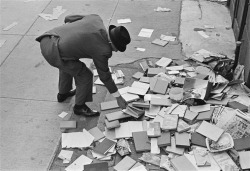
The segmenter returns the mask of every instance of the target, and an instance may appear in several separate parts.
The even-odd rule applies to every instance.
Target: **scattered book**
[[[136,161],[131,158],[132,157],[126,156],[115,166],[114,165],[114,169],[118,171],[127,171],[131,168],[136,164]]]
[[[147,126],[147,134],[149,138],[158,137],[162,136],[161,135],[161,131],[160,124],[159,122],[146,122]]]
[[[177,129],[178,121],[178,115],[174,115],[166,114],[164,116],[162,128],[164,131],[174,130]]]
[[[191,126],[181,119],[179,119],[178,122],[177,131],[180,133],[187,131],[191,129]]]
[[[243,112],[247,112],[248,111],[248,107],[245,105],[236,101],[230,101],[232,102],[228,102],[228,106],[234,109],[238,109],[242,111]]]
[[[102,111],[110,109],[120,108],[119,107],[116,100],[114,100],[112,101],[102,102],[101,105],[101,109]]]
[[[131,117],[131,115],[125,114],[125,113],[121,111],[119,111],[115,112],[109,113],[105,115],[108,121],[110,122],[116,120],[127,118]]]
[[[250,155],[250,151],[241,151],[243,152],[239,152],[239,160],[241,168],[241,169],[245,170],[246,169],[250,169],[250,161],[249,163]]]
[[[140,65],[143,71],[146,71],[149,67],[147,63],[147,61],[144,61],[140,63]]]
[[[197,112],[193,112],[189,110],[186,110],[183,120],[189,123],[193,123],[198,115],[198,113]]]
[[[99,154],[103,154],[104,156],[114,145],[115,147],[116,142],[107,138],[105,138],[102,142],[93,148],[93,151]]]
[[[150,103],[151,105],[164,106],[171,106],[172,104],[171,100],[166,98],[156,98],[152,97]]]
[[[173,153],[179,155],[183,155],[185,150],[185,148],[180,147],[176,147],[175,138],[176,137],[171,137],[171,146],[167,146],[165,150],[165,151],[169,153]]]
[[[250,137],[243,137],[245,138],[235,139],[234,140],[234,148],[238,151],[246,150],[250,150]]]
[[[191,134],[191,144],[194,145],[201,146],[202,147],[206,147],[204,148],[208,147],[206,145],[206,137],[198,133],[195,132]]]
[[[166,67],[172,63],[172,59],[164,57],[163,57],[155,63],[157,66],[165,68]]]
[[[99,163],[95,163],[84,165],[84,171],[109,171],[108,167],[108,163],[106,162],[103,162]]]
[[[138,108],[133,106],[130,104],[129,104],[123,112],[136,118],[138,118],[144,114],[144,110]]]
[[[194,166],[186,157],[187,156],[182,155],[184,156],[181,156],[174,158],[170,160],[172,165],[175,169],[177,171],[197,171],[197,170]]]
[[[190,147],[190,134],[188,133],[181,133],[175,132],[175,136],[176,144],[177,147],[181,147],[185,148]]]
[[[136,79],[141,79],[139,78],[143,77],[144,74],[141,72],[136,72],[132,77]]]
[[[139,132],[133,132],[132,134],[135,146],[135,147],[136,152],[140,152],[149,151],[151,150],[150,140],[149,142],[148,136],[146,131],[141,131]]]
[[[193,150],[194,155],[196,162],[196,164],[198,167],[211,166],[211,162],[209,157],[208,152],[206,149],[201,148],[197,148]]]
[[[170,132],[162,132],[160,137],[158,137],[158,142],[157,142],[159,147],[164,147],[172,145],[171,144],[171,137]]]
[[[95,127],[87,131],[94,137],[94,141],[97,141],[105,137],[104,135],[98,127]]]
[[[152,41],[152,44],[158,45],[163,47],[167,45],[168,43],[169,42],[164,40],[158,39],[156,39]]]
[[[148,68],[148,72],[147,75],[148,77],[152,77],[160,73],[165,73],[165,69],[163,68]]]
[[[169,84],[169,82],[165,80],[159,79],[157,79],[157,80],[152,91],[155,93],[160,94],[161,94],[165,95]]]
[[[133,101],[132,106],[141,108],[145,108],[149,109],[150,108],[150,104],[145,102],[134,102]]]
[[[210,107],[210,110],[209,111],[199,112],[198,117],[197,115],[196,121],[202,121],[203,120],[210,121],[212,117],[215,107]]]
[[[149,85],[150,81],[149,77],[144,77],[144,76],[140,78],[139,81],[144,83],[148,83]]]
[[[224,131],[224,130],[218,127],[217,126],[207,122],[208,121],[203,121],[199,127],[197,128],[196,132],[201,134],[210,139],[214,141],[216,141],[220,138]]]
[[[120,127],[120,124],[118,120],[116,120],[109,122],[106,118],[105,120],[105,124],[107,128],[107,129],[111,129],[115,128]]]

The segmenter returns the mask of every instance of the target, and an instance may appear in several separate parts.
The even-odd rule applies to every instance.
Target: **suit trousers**
[[[91,102],[92,100],[93,75],[92,71],[82,62],[79,60],[62,60],[59,51],[58,46],[58,42],[60,38],[53,36],[47,36],[42,39],[40,43],[41,52],[45,59],[50,65],[59,69],[59,83],[58,85],[60,94],[64,94],[68,92],[72,89],[72,85],[73,79],[74,77],[76,87],[76,91],[75,104],[80,105],[84,104],[86,102]]]

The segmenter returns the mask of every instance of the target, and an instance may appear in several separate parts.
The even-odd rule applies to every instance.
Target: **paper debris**
[[[157,7],[157,9],[154,9],[154,11],[159,12],[171,12],[171,9],[167,8]]]
[[[63,111],[62,113],[58,115],[59,117],[63,118],[68,115],[68,113]]]
[[[65,150],[61,150],[61,151],[58,156],[58,158],[62,159],[63,161],[63,163],[70,163],[72,155],[73,155],[73,151]]]
[[[41,13],[38,15],[46,20],[50,20],[49,21],[53,20],[57,20],[61,14],[65,13],[67,10],[66,9],[62,9],[62,6],[58,6],[55,8],[53,8],[53,12],[54,13],[50,14]]]
[[[9,30],[18,24],[18,22],[13,22],[13,23],[3,29],[3,31],[8,31]]]
[[[80,157],[75,160],[72,164],[65,168],[66,171],[83,171],[84,169],[84,165],[92,163],[93,160],[83,155],[80,156]]]
[[[131,23],[131,19],[127,18],[128,19],[118,19],[117,22],[118,24],[122,24]]]
[[[142,28],[138,36],[141,37],[143,37],[150,38],[154,30],[152,29],[150,29]]]
[[[82,148],[89,147],[92,143],[94,139],[94,138],[89,132],[84,129],[83,128],[83,132],[78,132],[66,133],[62,133],[62,148]]]
[[[163,47],[167,45],[168,43],[169,42],[164,40],[158,39],[156,39],[152,41],[152,44],[158,45]]]
[[[163,33],[160,37],[161,40],[168,41],[175,41],[176,39],[176,37],[175,36],[171,36],[163,35]]]
[[[203,31],[197,31],[201,36],[205,38],[209,38],[209,36]]]
[[[5,44],[6,40],[4,39],[0,39],[0,48]]]
[[[207,29],[214,29],[216,27],[212,25],[204,25],[204,28]]]
[[[144,48],[136,48],[136,50],[143,52],[147,49]]]

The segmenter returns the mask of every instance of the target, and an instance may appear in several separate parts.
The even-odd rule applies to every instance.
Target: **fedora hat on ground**
[[[109,34],[111,41],[114,45],[120,52],[124,52],[126,49],[127,43],[128,45],[131,41],[131,40],[128,30],[123,26],[117,26],[117,27],[113,25],[110,25],[109,28]]]

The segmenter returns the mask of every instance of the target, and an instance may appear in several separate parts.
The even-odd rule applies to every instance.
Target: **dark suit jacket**
[[[77,60],[81,58],[89,58],[93,59],[93,61],[97,69],[97,71],[101,80],[106,86],[110,93],[113,93],[117,91],[117,88],[111,76],[108,65],[108,60],[112,55],[112,48],[109,42],[108,38],[108,34],[102,20],[98,15],[93,14],[84,16],[80,15],[73,15],[65,17],[65,24],[61,26],[54,28],[35,39],[40,42],[43,37],[54,35],[53,36],[59,37],[58,47],[59,49],[60,55],[63,60]]]

